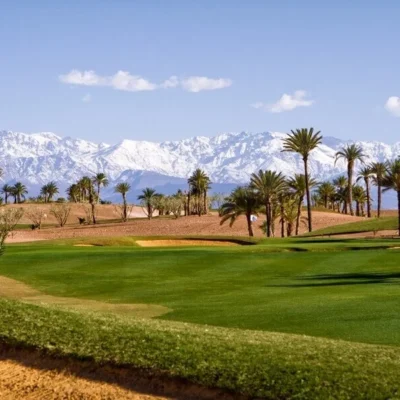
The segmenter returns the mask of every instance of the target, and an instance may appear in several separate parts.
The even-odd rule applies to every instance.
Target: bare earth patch
[[[50,304],[78,310],[85,310],[123,314],[143,318],[154,318],[172,311],[168,308],[160,305],[142,304],[115,304],[86,299],[53,296],[44,294],[37,290],[19,281],[5,277],[0,276],[0,297],[16,299],[35,304]]]
[[[240,244],[227,241],[199,240],[187,240],[184,239],[180,240],[140,240],[135,242],[142,247],[159,247],[180,246],[237,246]]]
[[[84,226],[72,225],[68,225],[62,228],[46,228],[39,230],[32,231],[28,230],[14,232],[13,236],[7,239],[7,243],[17,243],[30,242],[38,240],[66,239],[71,238],[98,237],[144,236],[197,235],[248,236],[247,226],[245,217],[240,217],[231,228],[228,223],[221,226],[219,217],[215,212],[209,215],[200,217],[196,216],[182,217],[178,219],[164,218],[156,218],[149,220],[143,218],[130,221],[126,223],[114,223]],[[313,222],[314,230],[336,225],[363,220],[364,218],[351,216],[329,212],[314,211],[313,214]],[[264,235],[260,228],[265,216],[260,215],[259,219],[253,224],[254,228],[254,233],[256,237],[263,237]],[[301,226],[300,233],[306,233],[306,226]],[[277,229],[278,235],[281,229]]]

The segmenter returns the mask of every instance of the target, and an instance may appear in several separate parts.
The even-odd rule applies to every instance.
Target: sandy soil
[[[207,400],[216,399],[223,400],[240,399],[241,396],[233,396],[218,390],[209,389],[180,380],[175,380],[148,372],[110,366],[99,366],[89,361],[81,361],[62,358],[53,358],[37,351],[26,349],[16,349],[0,342],[0,400],[126,400],[163,400],[167,399],[184,400],[192,400],[196,399]]]
[[[238,243],[224,241],[196,240],[140,240],[135,242],[142,247],[160,247],[181,246],[238,246]]]
[[[131,236],[198,235],[248,236],[247,225],[244,217],[240,217],[231,228],[228,222],[221,226],[219,217],[215,214],[199,217],[198,216],[182,217],[177,219],[163,218],[133,220],[126,223],[116,223],[82,226],[73,225],[60,228],[45,228],[33,231],[27,230],[14,232],[12,236],[7,240],[10,243],[27,242],[41,240],[68,238]],[[313,223],[314,229],[318,229],[334,225],[357,221],[363,218],[327,212],[317,211],[313,213]],[[261,217],[253,224],[255,236],[262,237],[263,233],[259,227],[263,220],[263,216],[259,216]],[[301,225],[301,232],[306,232],[306,227]],[[278,225],[275,230],[279,233]]]

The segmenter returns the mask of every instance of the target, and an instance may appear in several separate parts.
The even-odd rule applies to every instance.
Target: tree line
[[[301,221],[305,222],[310,233],[313,229],[312,220],[312,206],[322,206],[346,214],[371,217],[371,183],[377,186],[378,193],[377,216],[381,217],[382,199],[382,193],[389,190],[397,191],[398,215],[398,227],[400,235],[400,158],[393,161],[377,162],[367,164],[361,147],[356,144],[349,144],[336,152],[334,163],[343,159],[347,165],[347,176],[339,176],[331,182],[327,181],[319,183],[309,174],[309,168],[308,164],[310,153],[322,143],[321,131],[315,132],[313,128],[308,129],[304,128],[291,131],[283,141],[283,152],[290,152],[299,154],[302,158],[304,167],[304,174],[298,174],[288,178],[279,172],[268,170],[261,170],[251,175],[250,182],[233,190],[221,208],[221,224],[230,221],[231,226],[241,214],[246,217],[249,236],[254,236],[253,227],[254,217],[261,213],[267,215],[262,227],[268,237],[275,236],[275,221],[278,220],[282,237],[298,234]],[[307,217],[302,219],[301,212],[304,199],[306,199]],[[355,167],[357,162],[362,165],[355,180]],[[365,187],[356,183],[362,181]]]

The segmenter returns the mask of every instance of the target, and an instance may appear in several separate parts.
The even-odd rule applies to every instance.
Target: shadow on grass
[[[313,275],[315,276],[304,277],[298,278],[299,281],[303,281],[305,283],[298,283],[279,285],[267,285],[267,287],[285,287],[289,288],[308,287],[317,287],[340,286],[356,285],[377,284],[400,284],[400,272],[391,272],[389,273],[357,273],[335,274]]]

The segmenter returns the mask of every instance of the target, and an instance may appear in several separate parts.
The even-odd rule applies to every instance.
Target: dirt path
[[[93,300],[68,297],[62,297],[47,295],[19,281],[2,276],[0,276],[0,297],[16,299],[35,304],[48,304],[80,310],[85,310],[114,313],[128,315],[143,318],[150,318],[159,316],[171,311],[169,308],[159,305],[145,304],[119,304],[107,303]]]

